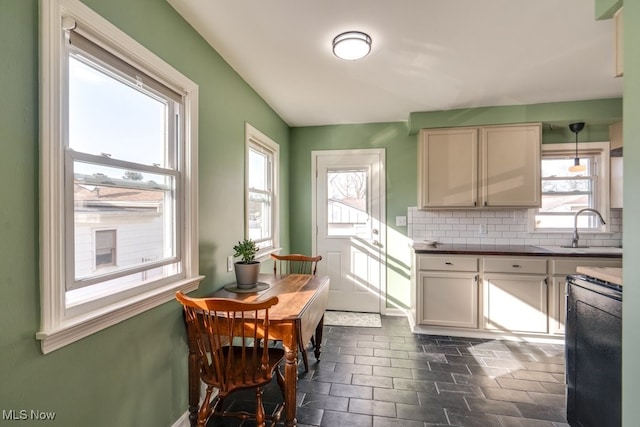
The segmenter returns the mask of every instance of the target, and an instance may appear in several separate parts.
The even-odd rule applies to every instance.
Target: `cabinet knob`
[[[511,266],[514,268],[521,268],[521,265],[515,264]]]
[[[488,206],[488,202],[486,201],[484,201],[484,205],[485,207]]]
[[[453,265],[453,263],[451,262],[445,262],[446,265]]]

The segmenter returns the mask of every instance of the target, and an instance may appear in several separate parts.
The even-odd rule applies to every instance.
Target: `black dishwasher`
[[[567,314],[565,336],[567,397],[567,420],[571,427],[617,427],[621,425],[621,348],[622,326],[622,286],[582,275],[574,275],[567,278]]]

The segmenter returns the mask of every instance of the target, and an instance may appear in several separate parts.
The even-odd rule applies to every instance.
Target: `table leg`
[[[315,337],[314,355],[315,355],[317,361],[320,361],[321,348],[321,344],[323,336],[323,329],[324,315],[323,315],[320,320],[316,328]]]
[[[284,373],[285,389],[285,426],[290,427],[296,426],[297,421],[295,416],[296,412],[296,401],[297,379],[297,344],[295,340],[293,340],[294,342],[289,345],[282,343],[285,351],[285,369]]]

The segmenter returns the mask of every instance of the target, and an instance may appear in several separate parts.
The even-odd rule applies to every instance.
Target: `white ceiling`
[[[595,21],[593,0],[222,0],[167,0],[290,126],[406,121],[409,113],[485,106],[531,104],[549,102],[622,97],[622,79],[613,77],[613,20]],[[372,53],[360,61],[344,61],[331,54],[332,37],[349,29],[367,32],[373,38]]]

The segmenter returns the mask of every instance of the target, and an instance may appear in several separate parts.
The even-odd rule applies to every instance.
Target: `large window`
[[[38,337],[45,353],[173,298],[175,291],[196,289],[198,282],[196,216],[197,86],[177,71],[76,0],[54,0],[43,3],[42,98],[42,242],[42,325]]]
[[[246,124],[245,132],[246,136],[246,216],[245,220],[246,236],[256,242],[262,255],[277,248],[278,242],[278,236],[277,183],[279,159],[279,145],[250,125]]]
[[[607,143],[584,143],[579,146],[580,163],[586,166],[586,170],[581,172],[570,172],[568,168],[574,164],[575,144],[547,144],[543,145],[541,165],[542,193],[542,207],[535,210],[533,217],[533,231],[551,232],[556,231],[564,232],[573,230],[575,215],[580,209],[589,208],[598,210],[607,220],[609,207],[609,181],[608,177],[609,151]],[[587,213],[578,217],[578,228],[585,231],[606,231],[607,227],[602,225],[595,215]]]

